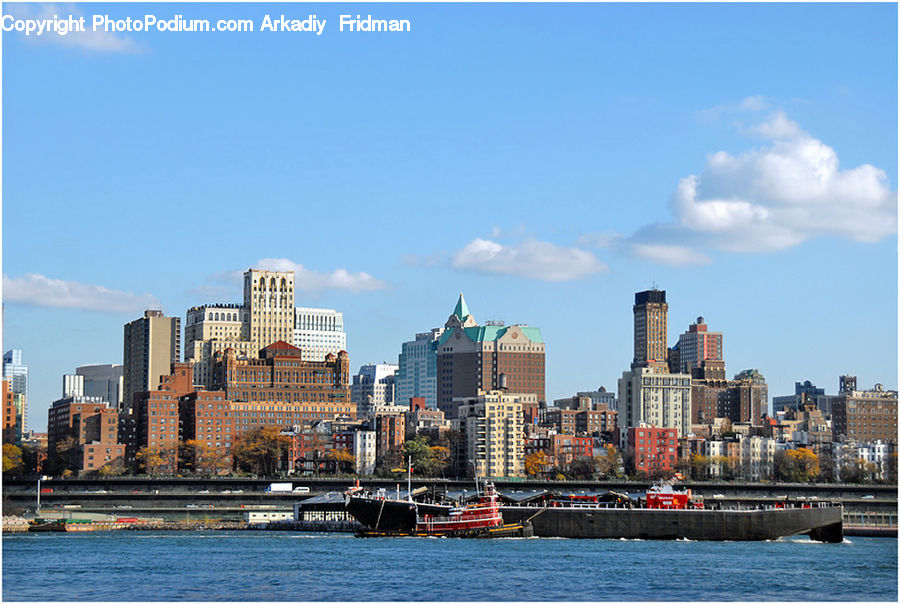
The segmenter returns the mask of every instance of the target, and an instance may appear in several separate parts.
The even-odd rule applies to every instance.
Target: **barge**
[[[501,520],[492,520],[494,526],[520,526],[521,535],[544,537],[630,539],[747,541],[768,540],[804,534],[817,541],[838,542],[843,540],[843,506],[829,502],[795,503],[778,502],[753,508],[709,509],[698,499],[692,498],[689,491],[674,491],[669,484],[647,491],[646,497],[635,502],[620,495],[586,501],[555,497],[536,505],[497,505]],[[370,532],[381,535],[428,536],[427,518],[450,518],[450,511],[460,506],[413,501],[410,490],[406,499],[389,499],[383,493],[370,495],[351,490],[346,501],[347,510]],[[457,535],[445,531],[441,536],[463,536],[464,530]],[[491,486],[491,497],[497,498]],[[479,503],[485,498],[479,495]]]

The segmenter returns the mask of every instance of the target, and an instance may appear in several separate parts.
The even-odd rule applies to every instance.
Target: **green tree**
[[[279,464],[288,451],[291,443],[290,438],[281,434],[279,428],[274,426],[258,427],[247,433],[235,442],[232,451],[235,464],[239,469],[258,475],[271,476],[277,472]]]
[[[411,459],[415,475],[432,477],[441,476],[448,466],[450,458],[449,448],[441,445],[431,445],[428,437],[420,435],[404,443],[403,452],[404,458]]]
[[[567,468],[567,474],[575,479],[582,479],[591,480],[595,478],[597,466],[593,457],[583,456],[575,459]]]
[[[21,449],[13,444],[8,443],[2,445],[2,473],[9,475],[18,475],[24,470],[24,466]]]

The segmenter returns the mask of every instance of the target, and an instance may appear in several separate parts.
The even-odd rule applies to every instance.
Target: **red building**
[[[593,457],[593,438],[585,436],[575,436],[567,434],[556,434],[550,436],[551,454],[558,465],[567,465],[581,457]]]
[[[21,411],[16,403],[16,395],[11,389],[9,380],[2,380],[2,387],[3,404],[2,427],[2,444],[17,444],[21,441],[22,423]]]
[[[48,413],[48,454],[59,469],[68,469],[78,473],[96,471],[105,465],[124,459],[126,446],[118,443],[118,412],[100,399],[79,396],[64,398],[54,402]]]
[[[677,430],[668,428],[638,427],[627,429],[627,447],[634,452],[633,471],[644,471],[650,474],[675,470],[679,449]]]

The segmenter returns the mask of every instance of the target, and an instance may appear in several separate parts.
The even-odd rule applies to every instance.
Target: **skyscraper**
[[[362,365],[358,373],[352,377],[352,383],[350,387],[351,401],[356,405],[358,417],[372,417],[377,408],[394,403],[395,377],[399,366],[392,364],[380,363]]]
[[[404,342],[398,358],[398,371],[395,387],[395,401],[400,404],[406,404],[413,398],[424,398],[427,409],[433,409],[437,408],[437,343],[444,330],[443,328],[433,328],[429,332],[417,333],[413,341]]]
[[[124,409],[130,410],[133,403],[134,393],[154,390],[158,386],[161,376],[170,374],[171,364],[180,360],[180,319],[176,317],[165,317],[160,310],[146,310],[143,317],[125,325],[124,330],[123,396],[122,403]]]
[[[294,308],[293,345],[301,349],[304,361],[323,361],[327,353],[336,355],[341,351],[347,349],[346,338],[343,323],[343,314],[333,309],[326,309],[303,307]]]
[[[108,402],[113,408],[121,408],[124,394],[124,366],[119,364],[103,364],[99,365],[87,365],[76,368],[76,374],[83,377],[84,396],[99,397]],[[158,385],[153,383],[154,388]]]
[[[691,375],[683,373],[670,373],[667,358],[667,314],[666,291],[654,289],[636,293],[633,309],[634,321],[634,357],[630,371],[624,371],[618,383],[619,425],[621,443],[626,442],[628,428],[647,426],[659,428],[675,428],[680,436],[690,432],[691,406]]]
[[[632,368],[647,367],[656,372],[667,372],[667,314],[666,291],[654,289],[636,293],[633,310],[634,316],[634,356]]]
[[[294,271],[269,271],[250,269],[244,273],[243,304],[220,303],[195,306],[187,310],[185,330],[185,359],[194,362],[194,384],[209,387],[212,382],[212,370],[216,354],[231,348],[239,359],[256,359],[258,351],[277,341],[291,343],[300,349],[304,360],[322,362],[328,354],[336,355],[346,348],[346,336],[343,330],[343,315],[332,309],[294,308]]]
[[[702,316],[697,318],[696,322],[690,325],[687,331],[680,335],[679,340],[674,349],[670,351],[669,365],[672,372],[691,373],[694,368],[700,368],[706,361],[724,361],[723,354],[723,337],[721,332],[710,332]]]
[[[545,400],[545,345],[539,328],[522,325],[506,326],[498,320],[479,327],[467,306],[461,293],[456,306],[446,323],[444,331],[437,342],[437,386],[438,406],[448,418],[456,418],[459,402],[453,399],[476,397],[483,391],[501,390],[522,395],[533,395],[534,402],[522,404],[526,417],[533,417],[537,406]]]
[[[3,354],[3,378],[10,381],[10,390],[14,393],[21,395],[21,407],[22,423],[21,428],[22,432],[28,431],[28,415],[29,389],[28,366],[23,363],[23,354],[21,349],[12,349]]]

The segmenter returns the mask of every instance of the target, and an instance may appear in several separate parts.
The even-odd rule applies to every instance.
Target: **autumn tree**
[[[120,476],[125,473],[126,469],[124,459],[121,457],[105,464],[97,470],[97,475],[105,477],[111,477]]]
[[[8,443],[2,445],[2,473],[9,475],[18,475],[23,471],[24,467],[22,456],[22,449],[12,444]]]
[[[134,456],[144,474],[152,475],[158,474],[168,463],[166,451],[158,445],[141,447]]]
[[[333,466],[336,473],[343,473],[350,474],[354,473],[356,460],[355,456],[345,449],[341,448],[337,448],[327,451],[325,457]]]
[[[543,450],[539,450],[526,456],[525,455],[524,464],[525,472],[530,476],[542,476],[545,472],[550,464],[549,458]]]
[[[790,482],[810,482],[814,480],[819,476],[820,472],[818,457],[811,450],[804,448],[800,448],[777,452],[775,466],[777,476],[781,479]]]
[[[81,449],[77,441],[74,437],[70,436],[55,442],[54,454],[48,462],[47,470],[49,474],[60,475],[71,468],[76,466],[76,458]]]
[[[275,426],[266,426],[253,429],[235,442],[232,451],[235,464],[239,469],[258,475],[270,476],[276,474],[280,462],[289,450],[291,442],[289,437],[282,435],[279,428]]]
[[[690,457],[690,468],[691,478],[694,480],[706,480],[709,476],[709,469],[711,462],[709,457],[696,453],[692,453]]]
[[[619,451],[613,445],[609,445],[604,447],[600,454],[596,456],[596,470],[600,479],[617,479],[622,477],[622,457]]]

